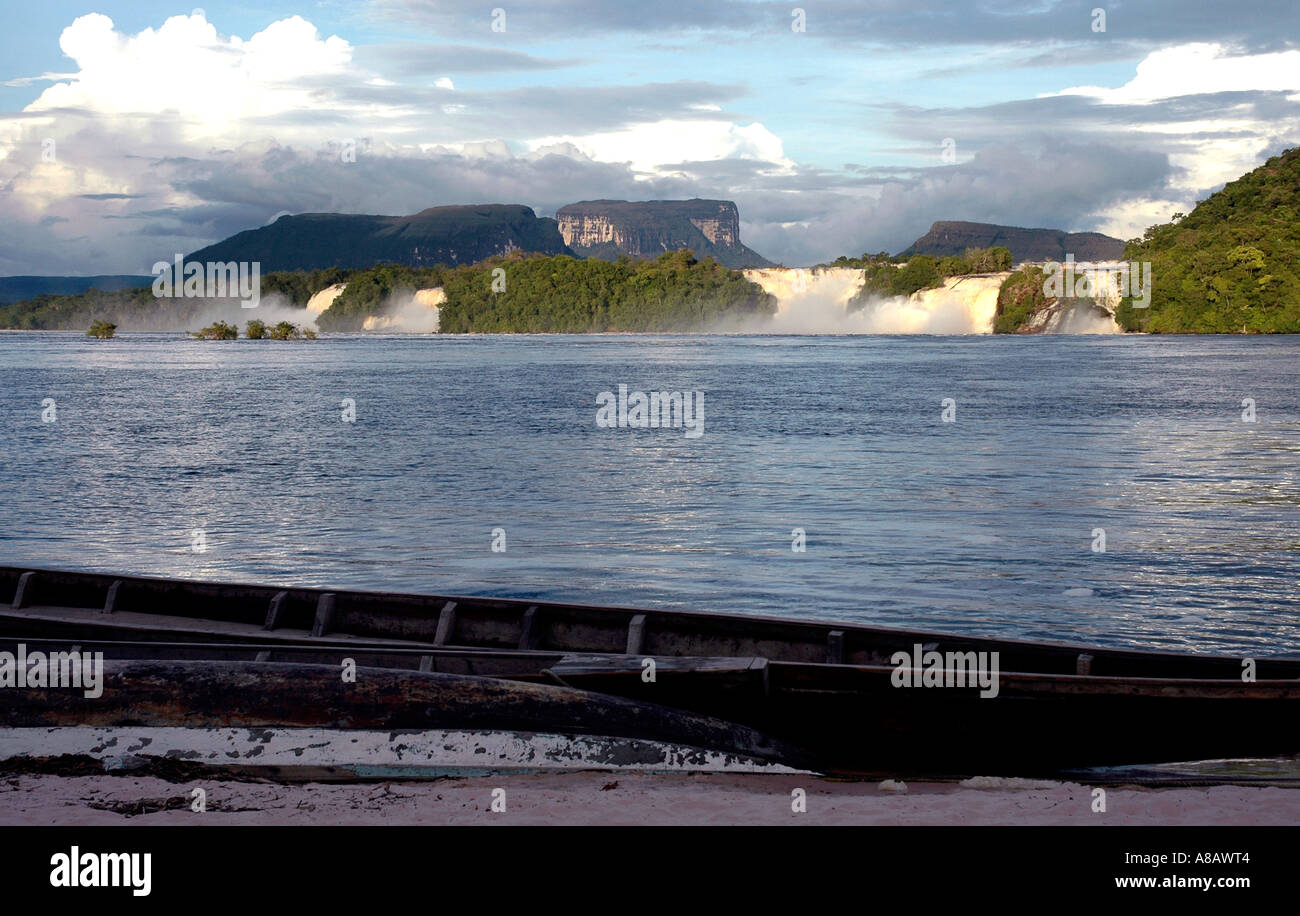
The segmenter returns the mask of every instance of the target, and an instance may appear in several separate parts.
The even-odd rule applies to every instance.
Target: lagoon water
[[[0,333],[0,563],[285,584],[420,591],[816,617],[975,634],[1264,655],[1300,652],[1300,337],[513,336],[327,336],[313,342],[200,342],[175,334],[126,334],[106,342],[58,332]],[[679,429],[603,429],[595,423],[598,393],[628,389],[704,391],[704,434],[694,439]],[[494,528],[505,528],[505,552],[491,551]],[[806,531],[806,551],[791,551],[795,528]],[[955,401],[955,422],[940,418],[945,397]],[[1243,399],[1253,399],[1256,421],[1243,421]],[[345,398],[355,402],[355,422],[343,421]]]

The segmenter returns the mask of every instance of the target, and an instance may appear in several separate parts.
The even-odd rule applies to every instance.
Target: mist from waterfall
[[[396,290],[382,302],[377,314],[367,316],[364,320],[362,329],[366,331],[379,331],[409,333],[427,333],[439,331],[440,307],[446,299],[444,290],[439,287],[417,290]],[[306,308],[313,321],[329,308],[346,288],[346,283],[338,283],[319,291],[310,298]]]
[[[745,276],[778,299],[778,311],[770,321],[748,329],[755,333],[782,334],[927,334],[940,335],[985,334],[992,332],[998,293],[1007,273],[948,278],[942,287],[921,291],[911,296],[885,297],[869,301],[861,308],[850,312],[847,306],[862,285],[865,271],[854,268],[824,268],[816,269],[759,269],[745,271]]]
[[[1068,334],[1108,334],[1123,333],[1121,328],[1110,313],[1088,300],[1083,300],[1057,314],[1054,320],[1049,321],[1043,333]]]
[[[406,290],[393,293],[382,305],[379,314],[370,316],[365,319],[362,329],[368,331],[377,330],[408,333],[423,333],[438,332],[440,323],[440,306],[447,299],[444,290],[439,287],[414,291]]]

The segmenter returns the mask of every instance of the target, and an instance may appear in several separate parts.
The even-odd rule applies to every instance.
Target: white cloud
[[[1150,226],[1166,222],[1177,212],[1189,212],[1193,204],[1189,201],[1155,197],[1142,197],[1113,205],[1107,209],[1095,231],[1126,241],[1133,238],[1140,238],[1145,230]]]
[[[273,211],[407,212],[442,203],[499,200],[554,208],[598,187],[605,193],[636,197],[628,160],[649,168],[668,162],[737,156],[789,169],[780,140],[759,123],[740,125],[724,120],[669,120],[567,140],[561,137],[529,143],[523,128],[501,140],[499,130],[530,97],[528,90],[460,93],[447,75],[426,86],[401,86],[355,63],[351,44],[294,15],[245,38],[223,34],[198,10],[133,34],[121,32],[105,14],[81,15],[62,31],[60,44],[76,72],[39,77],[54,81],[19,115],[0,118],[0,223],[7,223],[3,260],[11,269],[108,272],[136,271],[158,259],[157,252],[186,251],[262,221]],[[585,125],[620,123],[626,116],[620,86],[575,90],[576,101],[546,90],[541,96],[576,134]],[[670,84],[627,88],[630,107],[647,112],[683,106],[682,97],[713,87]],[[555,129],[545,112],[531,122]],[[347,162],[340,152],[354,148],[358,156]],[[701,118],[716,104],[700,101]],[[512,144],[529,151],[516,158]]]
[[[5,81],[0,84],[9,87],[25,87],[40,82],[51,82],[76,78],[76,73],[46,73],[38,76],[20,77]]]
[[[1154,51],[1137,65],[1134,78],[1119,88],[1088,86],[1071,87],[1054,94],[1087,96],[1107,104],[1143,104],[1185,95],[1237,91],[1287,91],[1300,89],[1300,50],[1250,55],[1231,55],[1224,46],[1213,43],[1194,43]]]
[[[297,16],[277,21],[245,41],[237,36],[222,37],[200,10],[190,15],[169,17],[158,29],[148,28],[135,35],[120,34],[109,17],[94,12],[77,18],[60,36],[60,48],[77,63],[79,71],[47,88],[26,110],[31,113],[67,107],[101,115],[174,116],[182,127],[181,137],[193,141],[232,141],[239,138],[250,122],[322,106],[321,91],[311,84],[333,77],[351,77],[360,83],[366,76],[351,64],[352,47],[337,35],[322,40],[314,25]]]
[[[792,171],[796,164],[785,156],[782,141],[761,123],[741,125],[725,120],[690,120],[666,119],[633,125],[619,130],[576,136],[545,137],[529,142],[530,149],[566,145],[574,147],[595,161],[627,163],[638,172],[661,172],[673,164],[688,161],[713,161],[730,158],[752,160],[770,163],[774,172]]]
[[[22,115],[0,118],[0,258],[12,272],[113,272],[146,269],[162,251],[190,250],[288,209],[397,213],[443,203],[491,200],[550,208],[588,197],[727,197],[740,202],[746,241],[767,256],[797,264],[908,243],[934,218],[960,218],[1105,231],[1126,238],[1192,204],[1197,192],[1241,175],[1287,138],[1300,136],[1300,118],[1258,114],[1283,107],[1247,97],[1169,107],[1129,128],[1105,120],[1106,143],[1075,155],[1066,168],[1051,150],[933,170],[920,180],[859,184],[856,176],[799,167],[764,122],[736,123],[719,106],[749,89],[683,81],[628,86],[608,84],[457,90],[450,77],[425,68],[410,83],[376,59],[377,73],[358,63],[352,45],[297,16],[275,22],[246,39],[222,34],[198,11],[129,35],[102,14],[83,15],[64,30],[60,42],[77,71],[11,80],[11,85],[52,82]],[[1194,44],[1152,52],[1119,87],[1077,86],[1054,94],[1081,97],[1103,116],[1108,105],[1146,105],[1195,93],[1300,91],[1300,51],[1235,56],[1218,44]],[[1127,168],[1135,154],[1154,156],[1160,155],[1160,170]],[[341,161],[340,146],[349,136],[356,143],[356,161]],[[683,162],[712,163],[685,175],[674,167]],[[42,157],[45,140],[57,141],[57,158]],[[1167,188],[1166,150],[1178,176]],[[1182,121],[1165,121],[1171,107],[1188,112]],[[1006,142],[1020,146],[1025,129]]]
[[[1168,189],[1175,197],[1180,191],[1183,196],[1179,206],[1167,198],[1154,202],[1145,212],[1135,203],[1108,214],[1108,229],[1151,225],[1168,217],[1159,213],[1169,208],[1190,210],[1196,193],[1224,184],[1253,169],[1266,154],[1275,148],[1278,139],[1300,135],[1300,118],[1264,120],[1254,115],[1251,105],[1226,106],[1213,116],[1130,126],[1132,132],[1165,134],[1181,148],[1169,155],[1177,175]],[[1192,43],[1150,52],[1137,66],[1134,77],[1120,87],[1077,86],[1048,95],[1088,97],[1103,105],[1145,105],[1186,96],[1230,92],[1295,92],[1300,89],[1300,51],[1294,50],[1257,54],[1234,54],[1225,45],[1214,43]],[[1300,101],[1300,93],[1288,96],[1289,100]]]

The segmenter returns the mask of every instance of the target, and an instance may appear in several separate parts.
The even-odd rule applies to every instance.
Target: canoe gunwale
[[[626,628],[639,616],[685,629],[691,626],[713,630],[756,628],[771,632],[771,639],[782,639],[781,629],[790,631],[784,638],[792,640],[817,633],[823,643],[830,634],[841,632],[865,643],[897,643],[900,639],[924,646],[937,643],[949,648],[1076,657],[1089,654],[1097,662],[1240,663],[1242,655],[1216,655],[1159,649],[1135,649],[1104,647],[1091,644],[968,635],[866,625],[833,619],[739,614],[668,608],[642,608],[502,598],[305,587],[285,588],[277,585],[217,582],[60,570],[41,567],[0,565],[0,577],[16,581],[26,573],[84,587],[93,582],[107,593],[118,583],[169,591],[184,591],[262,597],[268,606],[282,592],[299,601],[318,601],[327,594],[381,608],[393,618],[423,619],[415,610],[440,611],[448,608],[483,608],[523,613],[588,614],[596,618],[617,619]],[[26,607],[0,608],[0,618],[38,610],[86,613],[96,607],[32,604]],[[1258,662],[1295,666],[1300,677],[1300,658],[1256,655]],[[125,624],[126,614],[149,617],[162,616],[152,612],[127,612],[103,612],[104,618],[117,618]],[[198,622],[209,618],[175,615],[174,619]],[[263,630],[265,637],[274,641],[277,630]],[[366,640],[365,636],[349,634],[349,640]],[[243,627],[250,624],[223,620]]]

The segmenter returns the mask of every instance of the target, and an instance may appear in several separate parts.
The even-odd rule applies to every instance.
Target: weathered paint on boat
[[[533,713],[556,727],[591,734],[585,710],[619,696],[661,710],[658,738],[688,743],[742,741],[759,756],[839,772],[900,772],[944,775],[1053,773],[1065,768],[1297,753],[1300,735],[1278,723],[1294,721],[1300,709],[1300,660],[1244,659],[977,638],[806,620],[472,598],[231,585],[0,567],[0,637],[99,647],[110,658],[184,665],[133,687],[152,695],[159,721],[183,711],[162,701],[167,690],[198,688],[208,725],[242,723],[250,702],[225,690],[220,678],[237,676],[275,697],[296,690],[290,669],[336,670],[343,657],[386,675],[394,686],[381,710],[364,691],[343,698],[320,681],[296,681],[319,712],[308,724],[345,725],[384,721],[465,727],[530,727],[507,715],[512,692],[466,685],[462,701],[449,701],[464,721],[410,718],[430,688],[408,674],[456,675],[540,691],[573,688],[562,701],[534,694]],[[919,651],[993,654],[999,659],[995,694],[972,686],[899,686],[895,654]],[[713,730],[671,721],[672,711],[710,719]],[[730,738],[715,723],[731,723],[748,730]],[[82,713],[59,710],[69,723]]]

